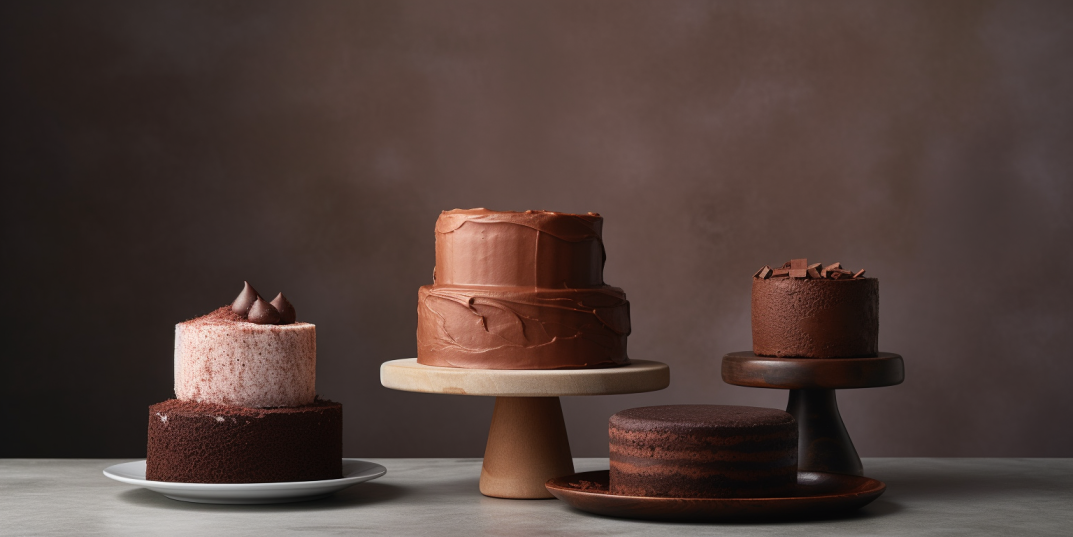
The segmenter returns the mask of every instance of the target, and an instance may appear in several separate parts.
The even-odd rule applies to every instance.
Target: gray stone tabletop
[[[295,535],[653,535],[1073,535],[1073,459],[1017,459],[865,458],[866,474],[887,483],[888,489],[878,500],[856,513],[835,520],[781,523],[673,524],[603,518],[574,510],[557,500],[507,500],[484,497],[477,490],[481,459],[367,459],[385,466],[389,473],[376,481],[356,485],[327,499],[303,503],[259,506],[231,506],[182,503],[150,491],[108,480],[101,470],[123,460],[0,459],[0,535],[210,535],[263,536],[284,533]],[[575,459],[577,472],[607,468],[607,459]]]

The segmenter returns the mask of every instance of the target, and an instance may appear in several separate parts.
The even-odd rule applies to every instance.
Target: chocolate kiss
[[[284,295],[281,292],[269,303],[279,312],[280,318],[279,324],[293,324],[296,320],[296,311],[292,304],[288,301]]]
[[[280,321],[280,313],[270,304],[258,296],[250,309],[247,321],[258,324],[278,324]]]
[[[232,311],[244,318],[246,318],[251,308],[260,297],[257,292],[248,282],[244,281],[244,288],[238,297],[232,302]]]

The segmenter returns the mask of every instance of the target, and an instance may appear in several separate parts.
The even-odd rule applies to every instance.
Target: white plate
[[[342,463],[342,478],[316,481],[259,483],[225,484],[189,483],[150,481],[145,479],[146,460],[113,465],[103,471],[105,476],[123,483],[144,487],[175,500],[200,503],[227,504],[263,504],[305,501],[322,498],[352,485],[382,477],[387,471],[382,465],[360,460],[343,458]]]

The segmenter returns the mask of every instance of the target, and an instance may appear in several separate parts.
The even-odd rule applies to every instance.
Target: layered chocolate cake
[[[342,409],[340,404],[327,401],[317,401],[304,406],[273,408],[253,408],[178,400],[170,400],[150,406],[147,479],[158,481],[212,483],[253,483],[321,480],[341,477]]]
[[[419,363],[434,366],[489,369],[555,369],[618,366],[627,363],[626,343],[630,330],[629,304],[623,291],[603,283],[605,255],[602,239],[602,217],[594,213],[579,215],[544,211],[502,212],[483,209],[455,210],[442,212],[436,223],[436,263],[432,285],[419,288],[417,343]]]
[[[776,497],[792,493],[797,482],[798,431],[794,417],[781,410],[739,406],[697,405],[671,405],[629,409],[613,415],[609,421],[610,467],[610,494],[631,496],[687,498]]]
[[[315,325],[297,322],[294,308],[281,293],[272,302],[264,301],[248,283],[231,306],[220,308],[210,314],[177,325],[175,343],[175,399],[150,406],[146,476],[147,480],[204,483],[246,483],[319,480],[341,478],[342,405],[316,398],[315,383],[316,350]]]
[[[809,264],[806,259],[794,259],[777,269],[765,266],[754,275],[752,287],[752,318],[753,352],[757,356],[818,358],[871,357],[878,353],[878,279],[864,277],[864,269],[854,272],[846,270],[838,263],[825,266],[820,263]]]

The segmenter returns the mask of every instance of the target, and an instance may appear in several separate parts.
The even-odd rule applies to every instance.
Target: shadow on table
[[[228,512],[251,512],[270,508],[273,512],[290,511],[313,511],[351,508],[391,501],[408,494],[407,489],[395,485],[380,483],[364,483],[340,491],[326,498],[311,501],[277,504],[246,505],[205,504],[173,500],[155,492],[142,488],[128,490],[118,494],[118,498],[126,503],[143,507],[158,507],[174,510]]]
[[[1023,473],[1005,471],[1001,473],[982,471],[973,472],[942,470],[937,471],[931,467],[918,469],[901,469],[895,474],[883,479],[887,486],[886,495],[900,498],[927,499],[944,498],[979,499],[991,497],[1007,498],[1034,492],[1041,495],[1063,491],[1062,483],[1049,476],[1041,475],[1028,469]]]

